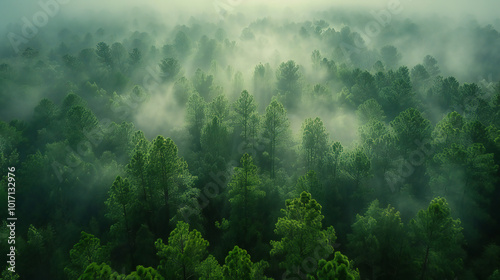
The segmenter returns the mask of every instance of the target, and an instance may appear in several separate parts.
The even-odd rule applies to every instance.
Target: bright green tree
[[[137,266],[135,271],[131,272],[130,274],[123,278],[123,280],[163,280],[165,279],[158,271],[151,267],[144,267],[140,265],[138,266]]]
[[[160,258],[160,263],[158,270],[162,275],[168,279],[189,279],[197,275],[196,269],[207,254],[207,248],[209,244],[202,236],[200,232],[195,229],[189,231],[189,224],[179,221],[175,229],[170,234],[167,245],[163,243],[162,239],[158,239],[155,243],[158,252],[157,254]]]
[[[335,255],[333,260],[327,261],[325,259],[321,259],[318,264],[318,268],[315,276],[313,275],[308,275],[308,280],[336,280],[340,279],[345,280],[361,280],[360,275],[358,271],[354,266],[352,261],[351,261],[344,255],[341,252],[337,251]]]
[[[326,258],[332,254],[333,250],[333,245],[336,239],[335,231],[332,225],[325,230],[322,229],[322,221],[324,217],[321,213],[321,205],[311,198],[311,194],[303,191],[298,198],[286,200],[286,208],[281,210],[284,216],[277,219],[275,233],[283,238],[279,241],[271,241],[272,249],[270,255],[284,255],[284,259],[280,262],[280,266],[291,272],[296,272],[300,269],[299,265],[308,257],[318,255],[319,251],[322,258]]]
[[[197,274],[199,275],[199,279],[202,280],[221,280],[223,279],[223,275],[222,268],[214,256],[210,255],[205,259],[205,260],[201,262],[199,266],[196,269]]]
[[[264,277],[263,270],[269,266],[267,262],[262,260],[256,263],[253,263],[250,256],[245,249],[240,248],[236,245],[233,250],[229,252],[225,260],[225,264],[222,268],[224,280],[266,280],[271,278]]]
[[[97,279],[102,280],[123,280],[124,276],[112,271],[111,267],[105,263],[97,264],[97,262],[92,262],[92,263],[88,265],[85,269],[85,270],[78,279],[79,280],[93,280]]]

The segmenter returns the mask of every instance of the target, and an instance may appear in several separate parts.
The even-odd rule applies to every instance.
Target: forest
[[[500,280],[500,212],[495,205],[500,199],[500,18],[491,10],[498,10],[498,3],[490,1],[460,10],[435,8],[433,14],[410,1],[356,1],[351,5],[322,1],[278,3],[270,1],[219,0],[177,5],[150,0],[135,5],[61,0],[45,0],[27,5],[8,0],[0,4],[0,256],[0,279],[129,279],[235,279],[390,279],[472,279]]]

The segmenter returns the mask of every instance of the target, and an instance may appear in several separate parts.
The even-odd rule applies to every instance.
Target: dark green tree
[[[112,67],[113,65],[113,61],[111,53],[111,49],[110,49],[109,45],[103,42],[99,42],[96,47],[96,53],[102,63],[106,66]]]
[[[286,110],[281,103],[280,103],[274,98],[266,109],[266,113],[264,119],[264,128],[263,135],[266,139],[268,143],[268,147],[267,151],[269,155],[270,163],[270,177],[273,178],[275,177],[275,172],[277,148],[285,142],[285,137],[287,136],[289,124]]]
[[[246,146],[255,140],[251,136],[251,129],[252,119],[256,113],[256,109],[257,107],[253,95],[250,95],[247,90],[243,90],[240,95],[240,96],[233,106],[234,110],[236,114],[236,118],[235,122],[237,127],[241,128],[241,135]]]
[[[202,97],[196,92],[189,97],[187,104],[186,112],[186,116],[187,128],[191,135],[193,143],[193,148],[199,151],[201,148],[201,136],[202,130],[205,124],[206,118],[206,103]]]
[[[381,48],[380,52],[382,59],[384,63],[388,69],[395,69],[398,65],[401,58],[401,54],[398,51],[396,47],[389,45],[390,46],[385,46]]]
[[[302,125],[302,148],[304,152],[306,161],[306,170],[318,170],[322,165],[324,159],[324,155],[328,149],[329,140],[328,135],[322,121],[319,117],[314,118],[316,119],[307,118]]]
[[[133,191],[127,178],[123,179],[118,175],[113,183],[113,184],[108,192],[108,198],[105,202],[108,210],[106,216],[115,222],[111,227],[110,232],[114,235],[121,236],[125,236],[131,263],[134,263],[133,257],[134,247],[132,227],[132,218],[131,211],[135,198]]]
[[[89,109],[82,106],[73,106],[67,113],[66,117],[65,130],[65,135],[67,138],[69,143],[73,148],[77,149],[82,148],[78,145],[84,145],[85,147],[89,147],[89,145],[85,145],[85,142],[91,140],[88,135],[94,135],[99,129],[99,124],[97,119],[93,112]]]
[[[299,81],[301,74],[299,70],[299,66],[295,64],[294,60],[289,60],[289,61],[281,63],[276,71],[277,87],[278,94],[284,97],[284,104],[289,108],[294,108],[301,99],[302,90]]]
[[[323,198],[324,194],[323,188],[321,183],[318,178],[317,174],[314,170],[310,170],[304,175],[300,177],[297,181],[296,192],[294,196],[300,195],[303,191],[310,193],[313,197]]]
[[[370,99],[368,100],[367,100],[363,103],[359,105],[356,111],[356,114],[361,125],[367,124],[368,123],[372,121],[384,121],[385,117],[385,115],[381,105],[374,99]]]
[[[430,76],[431,77],[435,77],[440,74],[440,70],[437,64],[438,64],[437,60],[432,56],[428,55],[426,55],[423,60],[423,65]]]
[[[181,67],[179,63],[176,59],[172,58],[166,58],[161,61],[159,65],[161,70],[161,76],[164,81],[172,81],[174,80],[181,69]]]
[[[82,231],[80,239],[78,243],[74,245],[70,252],[70,258],[71,262],[68,266],[64,268],[65,273],[67,274],[69,279],[77,279],[86,269],[90,264],[102,262],[104,259],[104,254],[103,249],[100,244],[100,240],[93,235]]]
[[[178,205],[183,194],[189,194],[194,179],[190,174],[187,167],[187,163],[183,159],[178,156],[178,148],[172,139],[158,135],[153,142],[149,152],[149,159],[148,174],[153,194],[153,198],[162,198],[155,202],[164,208],[163,220],[170,221],[171,218],[178,213],[170,214],[170,208]]]
[[[400,213],[389,205],[385,208],[381,208],[378,200],[374,200],[370,205],[364,215],[356,215],[356,222],[352,224],[352,234],[348,234],[348,247],[355,257],[354,259],[358,267],[362,268],[362,275],[370,275],[371,279],[400,279],[408,277],[409,260],[409,242],[407,234],[400,217]]]
[[[426,194],[428,185],[428,176],[426,173],[426,163],[431,155],[426,144],[430,142],[431,129],[429,121],[423,117],[419,111],[413,108],[409,108],[398,115],[390,124],[394,132],[396,142],[399,153],[403,161],[401,167],[406,169],[400,172],[401,180],[411,184],[411,192],[418,197],[421,198]]]
[[[414,261],[417,269],[416,273],[419,279],[446,279],[453,278],[460,273],[463,268],[463,259],[465,256],[462,247],[464,241],[460,219],[453,219],[451,215],[451,211],[445,198],[438,197],[432,200],[426,210],[420,210],[415,219],[410,220],[410,234],[414,251]]]
[[[258,212],[259,200],[265,196],[265,192],[260,189],[260,180],[257,173],[257,167],[254,165],[252,157],[248,154],[244,154],[240,160],[241,167],[235,167],[233,175],[229,184],[229,200],[231,207],[231,212],[230,223],[237,244],[244,247],[254,246],[259,241],[262,230],[262,224],[258,222]]]

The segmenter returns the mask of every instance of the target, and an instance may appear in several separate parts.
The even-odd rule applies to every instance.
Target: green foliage
[[[205,99],[203,100],[209,100],[213,91],[215,86],[213,82],[214,82],[214,78],[213,75],[208,75],[204,73],[201,69],[197,69],[195,73],[195,76],[193,80],[193,85],[198,93]]]
[[[393,69],[398,66],[399,60],[401,59],[401,55],[398,51],[396,47],[389,45],[390,46],[385,46],[381,48],[380,53],[383,60],[388,69]]]
[[[422,143],[426,140],[430,138],[431,131],[430,122],[426,119],[424,119],[420,112],[414,108],[410,108],[400,113],[390,124],[394,131],[395,135],[403,156],[407,156],[411,152],[419,148],[418,143]]]
[[[206,248],[208,247],[209,243],[202,237],[200,232],[194,229],[189,232],[189,225],[179,220],[175,229],[170,234],[167,245],[163,243],[162,239],[158,239],[155,243],[160,260],[160,264],[158,270],[166,279],[188,279],[197,275],[196,269],[207,254]]]
[[[68,140],[69,144],[73,147],[77,147],[77,145],[82,145],[89,141],[88,136],[91,132],[94,133],[93,130],[99,130],[98,121],[96,117],[91,110],[82,106],[74,106],[67,112],[66,119],[65,130],[65,134]]]
[[[193,145],[195,150],[199,150],[201,147],[200,141],[201,137],[202,129],[205,123],[206,115],[206,103],[202,97],[196,92],[189,97],[187,104],[186,113],[187,128],[193,139]]]
[[[162,79],[166,81],[171,81],[175,79],[181,68],[181,67],[177,60],[173,58],[164,58],[159,65],[162,73]]]
[[[217,260],[211,255],[209,255],[205,260],[201,262],[199,266],[196,269],[196,271],[199,276],[199,280],[222,280],[223,278],[223,271]]]
[[[269,266],[267,262],[261,260],[260,262],[254,263],[251,260],[250,256],[246,250],[242,249],[237,246],[235,246],[233,250],[229,252],[225,259],[225,263],[222,268],[224,280],[262,280],[271,279],[264,276],[263,273],[264,269]]]
[[[415,218],[410,221],[410,232],[414,250],[414,261],[417,268],[416,274],[422,279],[440,279],[453,278],[460,273],[463,268],[463,262],[464,254],[462,247],[464,241],[461,224],[460,220],[451,218],[451,211],[445,198],[438,197],[432,200],[426,210],[420,210]]]
[[[389,205],[385,209],[380,207],[379,201],[375,200],[369,206],[364,216],[356,215],[356,222],[352,224],[352,234],[348,235],[349,242],[348,247],[355,257],[354,259],[358,267],[362,268],[363,275],[370,275],[371,278],[396,279],[400,279],[405,277],[405,271],[407,274],[408,265],[407,261],[409,257],[408,236],[401,220],[400,213]]]
[[[153,268],[152,267],[148,267],[146,268],[140,265],[136,267],[136,271],[131,272],[129,275],[124,278],[124,280],[164,280],[164,277],[161,276],[160,273]]]
[[[373,121],[384,121],[385,117],[383,109],[375,99],[368,99],[363,103],[359,105],[357,110],[355,110],[361,125],[363,125]]]
[[[428,79],[430,78],[430,75],[426,69],[422,64],[417,64],[411,71],[411,78],[413,86],[417,92],[424,91],[425,91]]]
[[[6,268],[6,269],[2,271],[1,277],[0,279],[5,280],[17,280],[21,277],[16,273],[14,273],[8,270],[8,268]]]
[[[322,121],[318,116],[314,120],[310,118],[306,119],[302,125],[302,148],[304,151],[306,162],[306,169],[309,170],[316,169],[314,170],[319,170],[323,162],[323,157],[328,149],[329,140],[328,135]]]
[[[123,279],[123,276],[118,274],[117,272],[113,272],[110,266],[105,263],[98,265],[97,262],[91,262],[85,269],[85,270],[78,279],[79,280],[94,280],[92,279],[106,280],[110,279],[111,280],[116,280]]]
[[[240,160],[241,167],[235,167],[233,175],[229,184],[229,200],[231,207],[231,212],[230,224],[233,229],[235,239],[240,246],[250,246],[256,244],[255,240],[258,240],[262,230],[262,225],[259,221],[258,213],[259,201],[267,194],[260,188],[260,180],[257,174],[257,167],[254,165],[252,157],[248,154],[244,154]]]
[[[226,161],[224,159],[228,156],[229,150],[228,151],[229,133],[228,128],[226,124],[222,123],[222,120],[215,116],[206,124],[202,131],[201,140],[201,145],[202,151],[211,158],[207,161],[212,162],[218,160]]]
[[[486,152],[483,144],[476,143],[466,147],[460,144],[452,143],[450,147],[445,148],[434,156],[433,161],[436,165],[431,174],[432,182],[432,186],[436,195],[446,196],[460,215],[467,229],[467,239],[480,238],[473,225],[481,224],[485,225],[490,223],[489,215],[484,210],[484,206],[488,205],[492,202],[491,195],[494,191],[494,187],[497,180],[495,176],[498,170],[498,165],[495,164],[494,155]]]
[[[301,74],[299,70],[299,66],[295,64],[294,60],[289,60],[289,61],[281,63],[276,71],[277,87],[278,94],[284,96],[284,104],[286,104],[287,108],[291,108],[295,107],[300,100],[302,91],[299,81]]]
[[[437,65],[437,60],[433,57],[429,55],[426,55],[423,60],[423,64],[427,72],[429,73],[430,77],[434,77],[438,75],[440,72],[439,68]]]
[[[489,280],[500,280],[500,269],[499,271],[498,269],[494,271],[492,275],[487,279]]]
[[[497,269],[494,272],[495,268],[500,267],[500,246],[493,244],[488,244],[484,249],[480,257],[475,259],[473,262],[472,267],[476,275],[477,279],[487,279],[493,272],[493,275],[500,276]],[[497,278],[492,278],[495,279]]]
[[[311,193],[311,195],[315,197],[322,198],[324,194],[321,182],[320,182],[316,172],[313,170],[309,170],[306,174],[302,176],[297,180],[296,193],[294,196],[300,195],[302,192],[306,192]]]
[[[233,107],[236,114],[236,118],[235,122],[237,126],[241,128],[242,132],[241,133],[243,140],[247,145],[255,141],[255,136],[251,132],[252,120],[257,114],[256,110],[257,106],[254,99],[253,95],[250,95],[247,90],[243,90],[240,95],[240,96],[234,104]]]
[[[266,112],[263,125],[264,127],[263,135],[267,140],[269,144],[267,150],[269,154],[270,158],[270,174],[271,178],[275,178],[276,155],[276,151],[278,147],[284,143],[286,137],[288,132],[289,124],[286,110],[281,103],[280,103],[274,98],[266,109]]]
[[[212,119],[216,117],[220,124],[222,124],[226,122],[229,115],[229,110],[228,101],[225,95],[217,95],[208,105],[208,116],[211,120]]]
[[[69,279],[76,279],[83,273],[87,270],[88,266],[94,263],[101,263],[104,259],[104,253],[102,248],[100,244],[100,240],[96,237],[83,231],[82,230],[80,239],[78,243],[73,246],[69,253],[71,262],[64,270],[68,276]],[[100,271],[105,268],[100,268],[98,269],[92,269],[92,271]],[[86,279],[91,279],[89,278],[83,278]],[[94,265],[97,267],[97,264]]]
[[[111,50],[108,44],[107,44],[103,42],[99,42],[96,47],[96,53],[99,58],[104,65],[107,66],[113,66],[113,63],[111,54]]]
[[[286,208],[281,210],[284,216],[277,219],[275,233],[283,238],[279,241],[271,241],[272,249],[270,255],[284,255],[284,260],[280,262],[280,267],[284,268],[289,271],[296,271],[298,266],[308,257],[313,256],[314,252],[322,252],[322,258],[327,258],[333,251],[333,244],[336,239],[335,231],[331,226],[324,230],[322,228],[322,221],[324,217],[321,213],[321,205],[311,198],[311,194],[302,191],[300,197],[286,201]]]
[[[464,140],[463,129],[465,122],[463,118],[460,114],[455,111],[449,113],[440,121],[436,125],[432,133],[433,144],[440,148],[445,147],[450,147],[452,143],[459,144]]]
[[[167,206],[170,198],[169,194],[175,191],[180,186],[190,182],[191,180],[190,176],[188,176],[187,165],[183,159],[178,156],[178,148],[171,138],[165,138],[162,136],[157,136],[153,142],[149,152],[150,163],[148,172],[150,183],[154,193],[162,195],[162,202],[163,206]],[[167,216],[167,219],[172,218]]]
[[[316,277],[312,275],[308,275],[308,279],[312,280],[316,279],[321,280],[335,280],[339,279],[354,280],[361,280],[360,275],[358,271],[354,266],[352,261],[351,261],[344,255],[338,251],[335,254],[335,255],[333,260],[328,261],[321,259],[318,264],[318,270],[316,274]]]

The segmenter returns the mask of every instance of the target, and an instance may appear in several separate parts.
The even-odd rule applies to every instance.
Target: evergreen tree
[[[272,249],[270,255],[281,255],[285,258],[279,263],[281,267],[293,273],[298,273],[301,263],[308,257],[312,256],[316,253],[321,252],[322,258],[326,258],[332,254],[333,250],[333,244],[336,239],[335,231],[331,225],[325,230],[322,229],[322,221],[324,217],[321,213],[321,205],[317,203],[315,199],[312,199],[310,194],[306,192],[302,192],[299,198],[286,200],[286,208],[281,210],[284,216],[277,219],[275,233],[283,238],[279,241],[271,241]]]
[[[189,225],[179,220],[175,229],[170,234],[167,245],[163,243],[162,239],[158,239],[155,244],[160,258],[160,264],[158,268],[159,272],[167,279],[183,279],[185,280],[197,276],[197,268],[207,254],[207,248],[210,243],[201,237],[201,233],[195,229],[189,231]]]

